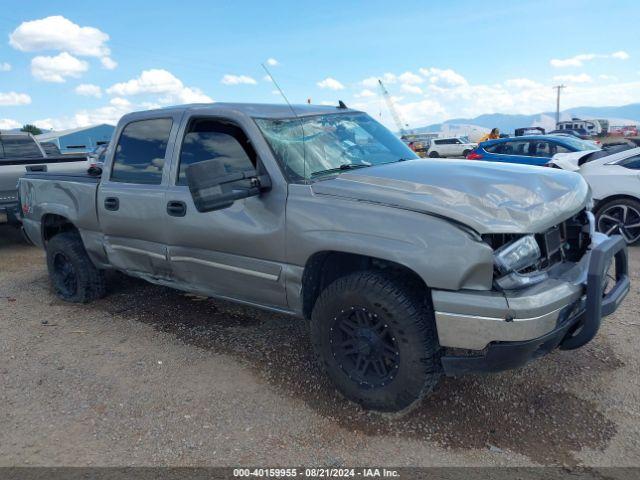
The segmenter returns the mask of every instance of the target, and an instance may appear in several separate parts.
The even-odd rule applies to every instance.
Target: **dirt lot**
[[[640,466],[640,293],[640,248],[631,248],[633,290],[620,311],[606,321],[595,341],[576,352],[557,352],[521,370],[491,376],[445,379],[436,393],[403,419],[369,414],[340,398],[314,368],[304,323],[294,319],[196,297],[116,275],[110,279],[110,296],[87,306],[66,305],[51,294],[41,250],[25,245],[14,231],[0,225],[0,461],[0,465],[263,465],[348,466],[585,464],[603,466]]]

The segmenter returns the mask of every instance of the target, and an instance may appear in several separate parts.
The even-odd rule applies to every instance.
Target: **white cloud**
[[[617,81],[618,79],[618,77],[616,76],[604,74],[602,74],[598,76],[599,79],[607,81]]]
[[[557,82],[576,83],[589,83],[593,81],[592,77],[586,73],[577,74],[573,75],[572,74],[564,75],[558,75],[553,77],[553,80]]]
[[[83,96],[90,96],[98,98],[102,97],[102,89],[98,85],[90,84],[79,84],[74,90],[76,94]]]
[[[33,123],[40,128],[49,130],[53,129],[58,130],[81,127],[92,125],[105,123],[115,125],[123,115],[135,110],[157,108],[162,105],[143,103],[139,105],[135,105],[125,98],[116,97],[111,99],[107,105],[92,110],[83,109],[70,116],[54,118],[48,118],[37,120]]]
[[[573,57],[562,59],[554,59],[550,60],[550,64],[554,67],[558,68],[569,67],[581,67],[585,62],[600,58],[612,58],[622,60],[626,60],[631,57],[626,51],[618,51],[610,54],[597,54],[591,53],[583,54],[579,54]]]
[[[225,85],[241,85],[239,84],[253,85],[257,83],[255,79],[249,76],[245,75],[241,75],[225,74],[221,80],[221,83]]]
[[[0,72],[6,72],[11,71],[12,67],[9,63],[5,62],[0,62]]]
[[[515,78],[513,79],[509,79],[504,82],[505,86],[512,88],[525,89],[538,88],[542,86],[541,84],[533,80],[525,78]]]
[[[356,98],[365,98],[374,97],[376,96],[375,92],[372,91],[368,89],[363,89],[358,93],[353,96]]]
[[[424,82],[424,78],[414,73],[408,71],[401,74],[398,78],[398,80],[403,83],[409,85],[413,85],[420,84]]]
[[[343,90],[345,87],[342,83],[335,79],[331,77],[328,77],[323,80],[318,82],[317,81],[317,86],[323,89],[338,90]]]
[[[16,106],[27,105],[31,103],[31,97],[27,94],[23,93],[19,93],[12,91],[8,92],[0,92],[0,106]]]
[[[75,57],[66,52],[63,52],[56,56],[37,56],[32,59],[31,64],[31,70],[32,74],[36,79],[49,82],[60,83],[66,82],[65,77],[78,77],[88,70],[89,66],[86,62]]]
[[[611,54],[612,59],[613,58],[622,60],[626,60],[630,58],[630,56],[627,52],[623,51],[618,51]]]
[[[266,76],[263,76],[263,80],[267,82],[272,82],[272,78],[268,75],[264,75]]]
[[[409,84],[402,84],[400,88],[403,92],[413,94],[422,94],[423,90],[419,87],[415,85]]]
[[[125,82],[116,83],[107,89],[107,93],[111,95],[122,96],[131,96],[149,94],[159,94],[163,96],[157,100],[163,104],[168,104],[177,102],[182,103],[206,103],[214,101],[198,88],[185,86],[181,80],[176,77],[169,71],[162,69],[151,69],[144,71],[137,77]]]
[[[378,82],[379,78],[385,85],[390,84],[394,84],[398,82],[398,78],[395,74],[387,72],[380,77],[374,76],[366,78],[360,82],[364,87],[373,88],[378,87],[379,83]]]
[[[110,57],[106,56],[101,58],[101,62],[104,68],[108,70],[112,70],[116,68],[118,64]]]
[[[18,50],[25,52],[55,50],[69,52],[73,55],[100,58],[104,66],[109,69],[115,68],[116,64],[110,57],[111,52],[107,45],[109,35],[94,27],[80,26],[60,15],[56,15],[36,20],[22,22],[9,36],[9,44]]]
[[[22,125],[18,122],[12,119],[2,118],[0,118],[0,130],[9,130],[17,128],[20,128]]]
[[[419,71],[424,77],[428,78],[431,83],[443,85],[454,86],[466,85],[468,82],[463,76],[451,69],[443,69],[432,67],[434,68],[420,68]]]
[[[276,60],[277,59],[271,57],[266,60],[267,65],[272,66],[277,66],[281,64]]]

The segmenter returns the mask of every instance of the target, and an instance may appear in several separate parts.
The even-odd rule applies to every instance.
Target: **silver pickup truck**
[[[160,285],[285,313],[309,320],[312,341],[323,368],[344,396],[370,409],[394,411],[405,409],[433,390],[442,374],[453,375],[515,368],[556,348],[574,349],[595,337],[602,318],[616,309],[630,289],[625,241],[595,233],[588,186],[579,175],[557,170],[508,164],[420,159],[389,131],[363,112],[346,108],[217,103],[176,107],[125,115],[118,124],[101,176],[30,173],[20,180],[19,191],[26,236],[46,250],[48,267],[55,291],[65,301],[88,302],[106,294],[104,270],[115,269]]]
[[[18,178],[28,172],[65,171],[80,171],[85,170],[89,167],[86,156],[70,155],[61,155],[57,148],[53,151],[47,151],[49,147],[39,143],[30,133],[4,133],[0,132],[0,223],[8,222],[12,223],[16,222],[18,213],[18,205],[17,184]]]

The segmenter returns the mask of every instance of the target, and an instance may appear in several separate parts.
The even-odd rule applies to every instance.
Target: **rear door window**
[[[529,156],[529,141],[512,141],[503,143],[502,151],[499,153],[506,155]]]
[[[40,150],[33,139],[27,136],[2,136],[2,140],[1,140],[4,153],[4,157],[8,160],[10,159],[31,158],[42,158],[43,156]]]
[[[116,182],[157,185],[161,183],[169,137],[173,121],[169,118],[159,118],[132,122],[126,125],[121,134],[115,152],[113,166],[111,174],[111,181]]]

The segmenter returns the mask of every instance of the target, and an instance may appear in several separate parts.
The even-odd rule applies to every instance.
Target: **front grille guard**
[[[630,282],[628,272],[628,255],[626,243],[620,235],[614,235],[593,248],[590,259],[586,283],[586,292],[585,309],[582,315],[582,321],[577,323],[575,328],[570,331],[562,342],[560,348],[564,350],[579,348],[594,338],[600,327],[602,318],[614,312],[626,296],[630,289]],[[604,293],[606,276],[612,261],[615,262],[615,284],[609,292]]]

